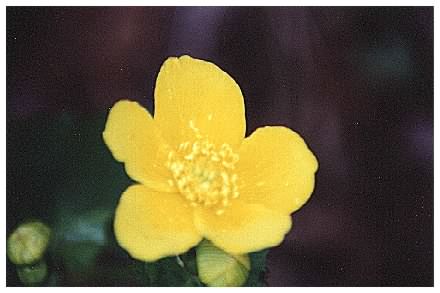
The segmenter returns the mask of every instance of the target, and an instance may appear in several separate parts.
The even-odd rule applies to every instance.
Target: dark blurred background
[[[93,223],[109,218],[121,192],[129,183],[120,164],[115,163],[100,139],[108,109],[121,97],[136,100],[153,111],[153,89],[160,66],[167,57],[185,54],[214,62],[231,75],[241,87],[246,102],[247,135],[263,125],[285,125],[300,133],[318,158],[320,164],[315,191],[307,205],[293,216],[294,226],[281,246],[271,250],[268,256],[267,283],[271,286],[433,286],[433,7],[256,7],[167,7],[93,8],[7,7],[7,234],[24,218],[36,217],[58,226],[77,221],[79,230],[66,230],[58,236],[68,243],[77,239],[102,243],[108,240]],[[54,270],[67,270],[63,277],[66,285],[132,285],[125,277],[122,283],[92,282],[84,271],[78,273],[72,268],[82,264],[55,261]],[[8,261],[7,280],[9,286],[18,284],[15,268]],[[98,215],[93,214],[96,207],[105,212]],[[103,251],[101,262],[109,259]]]

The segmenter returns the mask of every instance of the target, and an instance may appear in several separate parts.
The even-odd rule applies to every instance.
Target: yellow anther
[[[201,139],[202,137],[201,133],[200,135],[200,130],[196,127],[194,122],[195,121],[191,120],[189,122],[189,128],[190,126],[191,130],[193,130],[195,135],[197,139]]]
[[[230,190],[228,186],[224,185],[223,187],[222,185],[221,192],[221,193],[224,198],[228,196],[230,192]]]
[[[185,155],[185,159],[190,161],[194,159],[194,154],[192,153],[190,154],[186,156]]]
[[[189,122],[189,126],[194,132],[198,132],[199,130],[196,128],[193,120],[190,120]]]
[[[171,151],[168,155],[168,160],[166,165],[171,172],[174,180],[168,183],[175,185],[186,200],[188,200],[191,206],[196,206],[201,205],[207,208],[212,208],[216,215],[220,215],[224,213],[224,209],[231,204],[231,199],[236,199],[239,195],[238,189],[236,184],[237,178],[237,174],[231,172],[239,158],[228,144],[223,144],[218,148],[206,138],[201,138],[199,130],[195,126],[192,120],[189,123],[191,128],[196,134],[197,139],[192,142],[185,142],[179,145],[177,152]]]
[[[193,145],[192,148],[193,154],[196,155],[199,153],[200,149],[200,144],[197,140]]]

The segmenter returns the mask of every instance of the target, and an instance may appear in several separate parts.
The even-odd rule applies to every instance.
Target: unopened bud
[[[7,243],[7,254],[11,262],[17,265],[34,264],[42,258],[48,246],[51,232],[49,227],[38,221],[32,221],[19,225],[9,237]]]
[[[45,261],[44,260],[32,265],[29,265],[17,266],[17,271],[20,281],[24,284],[28,286],[33,286],[41,284],[46,278],[47,274],[47,265]]]
[[[250,269],[250,260],[248,255],[235,255],[229,254],[217,247],[213,245],[210,241],[204,240],[199,245],[196,250],[196,257],[199,279],[205,284],[212,287],[232,287],[244,285],[248,277]]]

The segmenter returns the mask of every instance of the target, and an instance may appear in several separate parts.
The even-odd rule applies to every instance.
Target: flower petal
[[[172,57],[167,59],[161,68],[156,82],[155,95],[155,111],[154,118],[168,142],[176,147],[182,142],[194,140],[195,134],[194,128],[198,129],[201,135],[208,137],[210,141],[219,145],[227,143],[234,147],[238,147],[244,138],[246,124],[245,120],[243,96],[237,83],[226,73],[212,63],[187,56],[183,56],[179,58]]]
[[[268,209],[261,205],[255,204],[246,204],[237,199],[232,205],[227,207],[222,215],[217,215],[211,210],[205,208],[199,207],[195,209],[195,223],[197,228],[204,237],[210,240],[217,246],[229,253],[236,254],[242,254],[260,250],[265,248],[279,245],[283,241],[285,234],[291,229],[291,218],[289,215]]]
[[[200,242],[202,238],[195,228],[193,221],[192,209],[186,206],[184,201],[180,195],[176,193],[160,193],[153,191],[142,185],[133,185],[123,193],[116,210],[115,220],[114,225],[116,238],[121,246],[126,249],[133,258],[145,261],[154,261],[160,258],[183,253]]]
[[[133,179],[157,190],[166,191],[172,190],[167,181],[170,175],[165,165],[168,153],[168,149],[148,111],[136,102],[125,100],[120,100],[112,108],[109,114],[103,134],[103,138],[116,160],[124,162],[127,174]]]
[[[289,214],[299,209],[309,198],[314,188],[314,174],[318,168],[318,164],[316,158],[299,135],[286,127],[264,127],[258,129],[249,137],[245,139],[239,151],[240,159],[236,166],[236,170],[239,179],[238,186],[241,199],[251,203],[261,204],[268,208]]]

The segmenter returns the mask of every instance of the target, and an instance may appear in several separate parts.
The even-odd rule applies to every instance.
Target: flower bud
[[[45,261],[44,260],[35,264],[29,265],[17,266],[17,271],[20,281],[24,284],[28,286],[33,286],[37,285],[41,283],[46,279],[47,273],[47,265]]]
[[[217,287],[232,287],[244,285],[248,277],[250,269],[250,260],[248,255],[235,255],[229,254],[217,247],[213,245],[210,241],[204,240],[199,245],[196,250],[196,259],[199,278],[202,282],[208,286]]]
[[[9,237],[7,243],[7,254],[11,262],[17,265],[33,264],[42,258],[48,246],[51,232],[49,227],[38,221],[32,221],[19,225]]]

